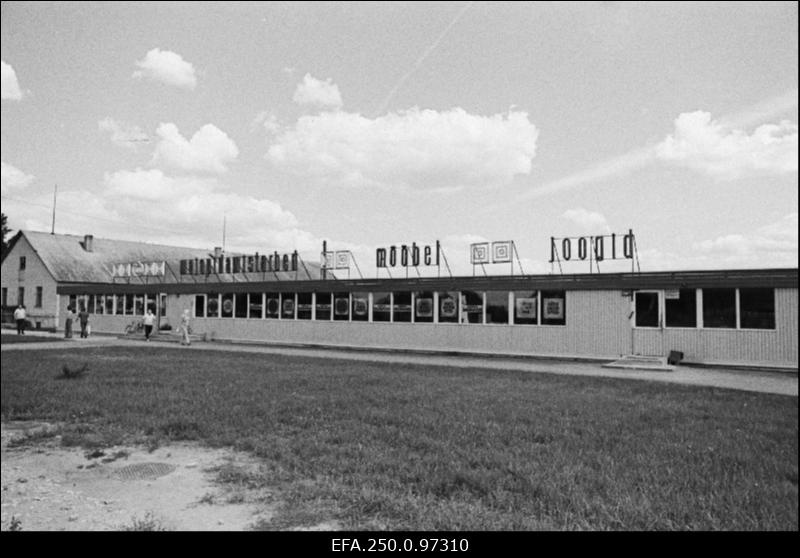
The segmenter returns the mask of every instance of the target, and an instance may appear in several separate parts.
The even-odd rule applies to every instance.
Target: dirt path
[[[61,447],[59,436],[42,438],[35,443],[9,447],[9,441],[55,428],[50,424],[33,422],[2,423],[2,529],[90,531],[138,529],[147,530],[215,530],[238,531],[250,529],[260,520],[270,520],[275,508],[265,491],[255,491],[233,484],[218,485],[213,482],[215,474],[211,469],[223,467],[239,472],[257,469],[257,463],[247,456],[224,450],[213,450],[189,444],[177,444],[156,449],[152,453],[141,447],[112,447],[93,454],[82,449]]]

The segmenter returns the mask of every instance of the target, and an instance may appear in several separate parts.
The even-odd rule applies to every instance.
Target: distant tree
[[[7,244],[6,238],[11,232],[7,225],[7,217],[4,213],[0,213],[1,218],[2,230],[2,250],[0,253],[0,259],[4,256],[8,247],[8,242]]]

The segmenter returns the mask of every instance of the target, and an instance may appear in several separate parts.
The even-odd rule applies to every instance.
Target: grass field
[[[32,343],[50,342],[64,340],[62,337],[48,336],[24,335],[18,335],[15,333],[3,333],[0,336],[0,344]]]
[[[261,528],[276,529],[336,520],[346,529],[439,530],[798,530],[798,398],[627,380],[444,368],[148,347],[87,349],[79,353],[58,350],[6,352],[2,358],[2,418],[64,421],[62,443],[87,446],[131,442],[155,444],[191,439],[210,446],[231,446],[257,455],[263,464],[258,475],[230,468],[219,471],[219,481],[274,488],[283,506],[275,519]],[[89,372],[75,380],[59,379],[63,364],[75,366],[89,362]]]

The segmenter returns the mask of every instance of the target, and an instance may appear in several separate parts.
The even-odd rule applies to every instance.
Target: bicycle
[[[124,334],[130,334],[139,333],[143,332],[144,326],[143,321],[134,321],[129,324],[125,327]]]

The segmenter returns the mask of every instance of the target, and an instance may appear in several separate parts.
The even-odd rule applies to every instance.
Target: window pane
[[[519,324],[534,325],[538,323],[538,291],[516,291],[514,294],[514,323]]]
[[[239,318],[246,318],[248,313],[248,295],[245,293],[237,293],[233,295],[234,307],[234,317]]]
[[[144,295],[135,295],[134,299],[135,309],[135,314],[144,316]]]
[[[263,316],[263,293],[248,293],[248,317],[251,318],[261,319]]]
[[[642,292],[635,293],[635,322],[637,327],[659,327],[659,297],[658,293]]]
[[[391,305],[390,292],[375,292],[373,295],[373,322],[389,322],[390,320]]]
[[[364,292],[354,292],[352,295],[352,321],[369,321],[369,302],[368,293]]]
[[[229,318],[233,317],[234,303],[233,293],[224,293],[221,297],[221,317],[225,318]]]
[[[459,315],[458,292],[439,292],[439,323],[458,323],[459,319]]]
[[[282,293],[281,296],[281,318],[290,320],[295,318],[295,293]]]
[[[543,325],[566,325],[566,293],[563,291],[540,291],[541,301],[541,310],[540,323]]]
[[[775,310],[774,289],[770,288],[746,288],[740,290],[740,327],[751,329],[775,329]]]
[[[207,317],[212,318],[219,317],[219,293],[209,293],[207,296]]]
[[[508,298],[508,291],[486,291],[486,317],[487,323],[502,324],[508,324],[509,315]]]
[[[679,299],[669,298],[665,299],[666,321],[666,327],[696,327],[696,289],[679,289],[678,292]]]
[[[331,319],[332,302],[332,293],[316,293],[316,319],[328,321]]]
[[[115,314],[114,313],[114,305],[115,297],[112,295],[106,295],[105,298],[105,313],[109,315]]]
[[[461,317],[462,323],[470,323],[483,324],[483,294],[479,292],[467,291],[461,291]]]
[[[35,306],[35,307],[40,308],[42,307],[43,291],[43,287],[36,287]]]
[[[88,300],[87,311],[91,314],[95,313],[95,295],[88,295]]]
[[[723,288],[713,289],[703,289],[703,317],[704,327],[711,328],[736,328],[735,293],[735,289],[727,289]]]
[[[201,318],[205,317],[205,302],[206,298],[205,295],[195,295],[195,317]]]
[[[434,313],[433,292],[429,291],[423,291],[415,293],[414,312],[414,322],[425,323],[433,322]]]
[[[412,313],[411,300],[412,297],[411,292],[393,292],[393,322],[410,322]]]
[[[350,300],[349,293],[334,293],[334,320],[343,321],[348,321],[350,314]]]
[[[104,295],[95,295],[95,314],[103,314],[105,307],[105,302]]]
[[[126,295],[116,295],[116,299],[115,314],[118,315],[123,315],[125,312],[125,303]],[[74,309],[74,303],[73,306]]]
[[[266,319],[278,319],[280,314],[280,293],[266,293]]]
[[[134,315],[134,294],[125,294],[125,315]]]
[[[297,319],[310,320],[312,316],[313,305],[312,302],[312,293],[297,293]]]

